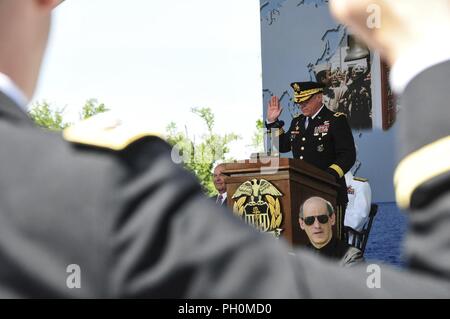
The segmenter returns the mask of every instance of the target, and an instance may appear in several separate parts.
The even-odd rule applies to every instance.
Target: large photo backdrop
[[[267,104],[272,95],[278,96],[283,109],[281,120],[288,124],[301,111],[292,103],[293,92],[290,86],[291,82],[311,80],[321,82],[327,87],[324,93],[324,104],[333,111],[345,113],[353,130],[358,152],[357,159],[358,166],[356,175],[368,178],[372,187],[374,201],[381,202],[394,201],[392,178],[395,165],[393,139],[395,128],[394,122],[396,109],[382,96],[386,90],[386,82],[382,75],[384,71],[378,55],[371,52],[357,41],[345,26],[339,24],[330,16],[327,0],[260,0],[263,80],[263,114],[265,119]],[[281,156],[291,157],[290,152]]]

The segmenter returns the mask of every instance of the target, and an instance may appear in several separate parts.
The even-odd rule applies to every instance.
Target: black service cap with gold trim
[[[295,82],[291,83],[291,87],[293,88],[294,92],[294,103],[301,103],[308,100],[310,98],[315,94],[323,92],[323,90],[325,86],[319,83],[310,81],[308,82]]]

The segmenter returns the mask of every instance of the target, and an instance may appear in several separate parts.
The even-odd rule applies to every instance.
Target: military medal
[[[354,195],[355,193],[354,187],[353,189],[351,186],[348,186],[347,189],[347,193],[351,195]]]
[[[327,121],[322,125],[320,125],[320,126],[316,128],[318,133],[328,133],[329,127],[329,122]]]

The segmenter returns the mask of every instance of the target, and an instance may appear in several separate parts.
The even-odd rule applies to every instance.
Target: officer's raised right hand
[[[267,115],[267,121],[270,123],[275,122],[278,118],[280,115],[282,111],[279,100],[277,96],[272,96],[268,104]]]

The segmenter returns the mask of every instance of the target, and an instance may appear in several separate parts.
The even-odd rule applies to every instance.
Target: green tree
[[[52,108],[47,101],[42,101],[44,102],[34,104],[28,113],[37,125],[44,128],[55,131],[63,130],[65,128],[70,125],[68,123],[64,122],[63,118],[64,108],[62,109],[56,108]]]
[[[100,113],[103,113],[109,110],[103,103],[99,103],[96,99],[90,99],[85,102],[85,103],[79,116],[80,120],[83,120]]]
[[[216,192],[212,180],[212,170],[216,162],[230,161],[231,159],[226,157],[230,150],[228,144],[241,138],[233,133],[221,135],[214,132],[214,126],[215,118],[213,113],[210,108],[192,108],[191,111],[202,119],[207,129],[207,133],[202,136],[200,141],[196,141],[189,136],[187,126],[184,132],[179,131],[175,123],[171,122],[166,129],[167,135],[167,141],[178,149],[178,152],[185,167],[196,175],[199,181],[207,194],[211,195]]]
[[[252,143],[251,145],[255,150],[263,152],[264,148],[264,124],[263,120],[259,119],[256,122],[256,130],[253,135],[252,139]]]
[[[56,108],[51,106],[46,100],[42,102],[38,102],[33,105],[28,113],[37,125],[44,128],[55,131],[60,131],[73,124],[64,120],[64,114],[65,108]],[[103,103],[99,103],[96,99],[90,99],[86,101],[79,114],[79,120],[83,120],[88,118],[94,115],[105,112],[109,110]]]

